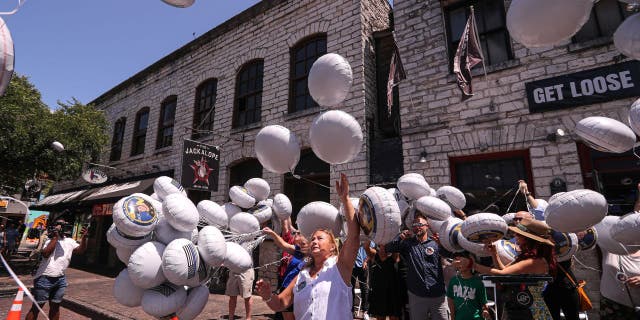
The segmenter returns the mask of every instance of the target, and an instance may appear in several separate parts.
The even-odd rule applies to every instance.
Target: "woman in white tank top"
[[[334,235],[330,230],[319,229],[314,232],[310,240],[310,255],[312,259],[308,264],[289,285],[289,286],[278,295],[273,294],[269,283],[260,278],[256,285],[256,290],[271,309],[275,311],[283,310],[293,303],[295,319],[299,320],[322,319],[354,319],[351,312],[352,300],[350,281],[359,245],[360,228],[355,218],[355,211],[349,199],[349,187],[346,175],[341,174],[341,181],[336,183],[336,190],[346,212],[345,216],[348,227],[347,238],[339,254]]]

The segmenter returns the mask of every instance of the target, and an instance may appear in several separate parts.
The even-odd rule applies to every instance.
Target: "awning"
[[[142,193],[151,194],[153,191],[153,184],[155,178],[141,180],[128,182],[108,185],[89,189],[63,193],[52,195],[45,198],[31,206],[33,208],[43,209],[45,208],[49,209],[53,207],[63,208],[67,205],[74,204],[90,205],[96,203],[107,203],[114,202],[123,197],[135,193]]]

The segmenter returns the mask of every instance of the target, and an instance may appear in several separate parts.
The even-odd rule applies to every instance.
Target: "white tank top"
[[[336,265],[336,256],[326,260],[321,270],[314,280],[310,277],[308,268],[303,269],[299,274],[294,287],[294,298],[293,309],[296,320],[327,319],[354,319],[351,312],[352,300],[352,296],[351,287],[346,285]]]

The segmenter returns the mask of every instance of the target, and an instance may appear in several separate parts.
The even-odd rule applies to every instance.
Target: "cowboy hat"
[[[520,223],[515,226],[508,226],[509,230],[528,238],[551,246],[556,245],[549,239],[550,235],[551,229],[545,222],[529,218],[523,218]]]

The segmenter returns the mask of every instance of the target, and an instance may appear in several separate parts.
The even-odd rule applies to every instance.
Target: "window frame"
[[[506,23],[506,8],[504,0],[492,0],[501,4],[502,8],[501,14],[502,22],[502,27],[487,30],[484,28],[484,32],[480,32],[481,28],[479,25],[477,26],[480,45],[483,49],[482,53],[487,67],[501,64],[514,59],[514,53],[511,38]],[[469,7],[474,5],[474,8],[485,7],[487,2],[475,0],[460,0],[456,1],[444,1],[442,6],[446,33],[446,39],[448,51],[449,72],[453,72],[453,62],[460,39],[453,39],[451,20],[449,14],[455,10],[466,7],[465,14],[465,24],[468,19],[470,10]],[[505,45],[507,60],[493,63],[491,63],[490,52],[484,52],[483,39],[488,34],[496,34],[504,31],[505,37]],[[486,23],[486,18],[478,19],[478,13],[483,11],[476,10],[476,23],[480,20]],[[489,50],[488,44],[486,49]]]
[[[212,131],[213,129],[215,113],[215,106],[217,99],[217,84],[218,80],[215,78],[210,78],[201,83],[196,90],[194,105],[194,111],[192,131],[192,139],[197,140],[211,135],[211,132],[197,131],[202,130]],[[207,107],[207,101],[211,101]]]
[[[575,35],[571,39],[571,43],[573,44],[588,43],[592,41],[596,41],[599,39],[612,39],[613,35],[604,35],[602,28],[599,21],[598,15],[596,12],[598,5],[603,5],[599,2],[595,3],[590,13],[590,17]],[[595,26],[597,30],[597,35],[590,37],[587,39],[579,40],[578,37],[581,31],[588,25],[592,18],[594,19]],[[628,17],[632,14],[630,13],[626,13],[623,3],[617,0],[610,0],[615,2],[618,7],[618,12],[622,18],[622,20],[620,20],[620,24]],[[603,0],[601,1],[607,1]]]
[[[308,90],[308,86],[304,86],[306,91],[304,107],[298,110],[296,100],[302,94],[297,94],[296,90],[296,86],[299,81],[307,82],[310,69],[314,62],[321,56],[327,53],[327,33],[317,33],[307,36],[299,41],[290,48],[290,56],[289,91],[289,95],[288,112],[291,113],[299,112],[319,107],[318,103],[312,98]],[[304,61],[306,70],[304,75],[296,77],[296,52],[302,48],[305,52]],[[310,61],[310,57],[307,54],[307,47],[312,43],[316,43],[315,58],[309,65],[305,65]],[[318,50],[317,44],[320,40],[324,40],[324,53]],[[311,105],[306,105],[310,98],[311,102]]]
[[[122,149],[124,140],[124,136],[126,128],[126,117],[120,117],[114,124],[113,136],[112,139],[109,160],[112,161],[117,161],[121,159],[122,153]]]
[[[264,59],[259,58],[248,61],[240,68],[236,75],[235,94],[232,121],[232,128],[239,128],[248,126],[261,121],[262,97],[264,82]],[[247,121],[246,114],[241,124],[239,119],[241,112],[247,114],[249,112],[245,105],[245,110],[241,111],[240,108],[241,100],[250,98],[254,97],[254,107],[252,110],[254,119],[250,122]],[[244,81],[240,81],[244,72],[247,72],[247,92],[240,92],[241,86]],[[251,80],[256,81],[254,85],[258,83],[258,78],[260,78],[260,85],[258,89],[256,85],[253,91],[249,91],[249,84]],[[254,66],[255,64],[256,72],[254,76],[249,73],[252,66]]]
[[[173,142],[174,129],[175,123],[175,116],[177,109],[177,97],[175,94],[164,99],[161,105],[160,115],[158,121],[158,130],[156,142],[156,149],[159,149],[172,146]],[[173,107],[173,117],[169,120],[165,120],[166,113],[169,107]],[[165,138],[165,132],[171,129],[171,135]]]
[[[150,107],[144,107],[137,112],[136,115],[132,137],[131,156],[139,155],[144,153],[146,146],[146,138],[149,122]],[[147,117],[145,129],[140,129],[140,122],[141,118],[145,113]],[[138,150],[140,147],[140,142],[142,150]],[[141,143],[140,138],[143,138]]]

